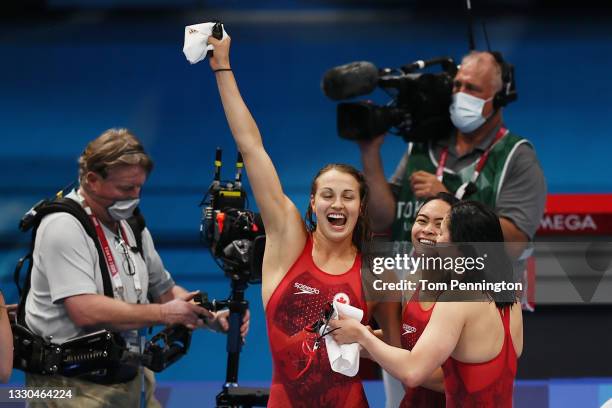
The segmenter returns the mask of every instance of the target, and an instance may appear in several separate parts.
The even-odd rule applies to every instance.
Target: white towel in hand
[[[208,44],[208,39],[212,34],[212,29],[215,23],[206,23],[191,25],[185,27],[185,34],[183,52],[190,63],[194,64],[205,59],[208,50],[213,50],[215,46]],[[223,40],[227,35],[222,24],[223,30]]]
[[[359,370],[360,345],[357,343],[338,345],[331,335],[326,335],[325,339],[328,356],[332,370],[341,374],[351,377],[355,376]],[[338,315],[347,318],[351,318],[361,322],[363,315],[363,310],[357,308],[352,306],[334,301],[333,304],[334,310],[334,314],[333,318],[338,318]]]

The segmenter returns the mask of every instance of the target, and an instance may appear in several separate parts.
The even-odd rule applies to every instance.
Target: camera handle
[[[229,330],[227,334],[227,344],[226,348],[228,354],[226,374],[226,382],[223,388],[236,387],[238,380],[239,358],[242,347],[242,339],[240,333],[240,329],[243,317],[249,306],[249,302],[244,297],[244,293],[247,287],[247,282],[232,280],[231,285],[231,294],[229,299],[221,304],[229,309]]]
[[[218,307],[225,307],[229,308],[229,330],[227,334],[227,356],[226,380],[222,390],[216,397],[216,402],[217,408],[241,407],[249,408],[255,406],[267,406],[269,394],[269,389],[265,388],[261,388],[239,387],[238,382],[239,359],[242,346],[242,339],[240,333],[240,329],[243,317],[249,306],[249,302],[245,299],[244,294],[248,286],[248,282],[242,279],[232,279],[231,284],[231,294],[227,301],[217,302]]]

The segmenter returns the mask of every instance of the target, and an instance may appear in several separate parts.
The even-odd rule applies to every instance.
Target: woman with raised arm
[[[517,369],[517,359],[523,348],[523,332],[521,307],[515,307],[516,295],[512,290],[501,294],[491,291],[469,293],[470,301],[444,301],[439,297],[423,333],[410,351],[389,346],[372,335],[369,330],[358,322],[344,319],[333,320],[329,323],[336,330],[331,334],[339,344],[359,342],[374,360],[408,387],[417,387],[430,379],[433,372],[442,366],[447,407],[512,407],[513,385]],[[510,262],[503,251],[503,236],[499,220],[495,213],[480,203],[472,201],[463,201],[452,205],[442,224],[437,243],[473,243],[477,242],[498,243],[499,252],[495,254],[496,269],[495,274],[501,276],[500,267],[508,283],[512,281],[512,271]],[[471,272],[465,271],[463,282],[478,282]],[[479,295],[479,301],[474,299],[473,295]],[[488,260],[494,257],[489,254]]]
[[[367,321],[367,305],[362,287],[360,250],[368,231],[366,225],[367,190],[363,176],[351,166],[340,164],[329,164],[319,171],[312,183],[309,207],[307,212],[308,226],[304,222],[297,208],[284,193],[278,176],[271,160],[264,148],[258,128],[239,92],[229,61],[230,38],[226,36],[220,41],[210,37],[209,42],[215,46],[210,65],[215,74],[222,102],[231,131],[244,160],[250,183],[266,230],[266,243],[262,274],[262,294],[273,361],[273,376],[268,407],[368,407],[367,400],[359,376],[351,377],[331,371],[325,345],[316,324],[326,312],[327,305],[334,300],[347,303],[364,311],[363,321]]]

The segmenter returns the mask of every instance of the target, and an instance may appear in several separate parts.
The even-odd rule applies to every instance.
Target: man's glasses
[[[134,276],[136,272],[136,268],[133,260],[130,254],[130,248],[127,244],[121,237],[115,236],[116,248],[121,248],[121,252],[123,256],[123,262],[122,264],[124,272],[125,270],[129,276]]]

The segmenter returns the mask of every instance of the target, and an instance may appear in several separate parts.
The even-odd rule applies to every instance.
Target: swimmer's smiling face
[[[411,232],[411,239],[417,254],[423,253],[428,248],[434,247],[439,240],[439,235],[441,231],[444,217],[447,215],[450,209],[450,204],[440,199],[435,199],[428,202],[421,207],[414,222]]]
[[[361,203],[359,182],[350,174],[334,169],[332,169],[320,175],[316,181],[316,191],[311,197],[310,204],[313,212],[317,218],[317,230],[327,238],[333,241],[339,241],[352,238],[353,231],[360,215]]]

